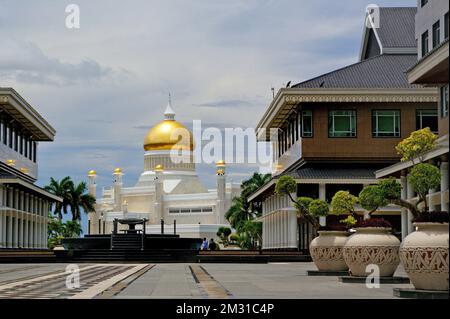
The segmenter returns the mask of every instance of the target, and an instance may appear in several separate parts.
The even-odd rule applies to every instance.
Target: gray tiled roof
[[[383,54],[345,67],[295,85],[292,88],[412,88],[418,86],[409,84],[407,78],[406,71],[412,67],[417,61],[417,55],[391,55]]]
[[[356,168],[348,167],[328,167],[308,167],[300,168],[294,171],[285,174],[297,179],[375,179],[375,171],[379,168],[373,167],[354,167]]]
[[[384,48],[412,47],[416,47],[415,30],[415,16],[418,9],[414,7],[380,7],[380,26],[377,30],[381,43]]]

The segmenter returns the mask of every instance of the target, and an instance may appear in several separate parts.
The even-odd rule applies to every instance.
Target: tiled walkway
[[[393,298],[393,287],[412,288],[411,284],[382,284],[380,288],[368,289],[365,284],[348,284],[339,282],[337,277],[308,277],[307,270],[315,270],[313,263],[276,263],[272,264],[159,264],[155,265],[141,264],[80,264],[80,288],[70,290],[66,286],[66,264],[16,264],[0,264],[0,298],[179,298],[183,299],[232,298],[331,298]],[[396,276],[406,276],[402,269],[398,269]]]

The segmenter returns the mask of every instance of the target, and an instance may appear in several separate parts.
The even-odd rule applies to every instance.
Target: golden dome
[[[96,176],[97,174],[95,170],[91,170],[88,172],[88,176]]]
[[[121,168],[117,168],[114,170],[114,174],[122,174],[122,172]]]
[[[144,140],[144,147],[145,151],[174,150],[180,150],[193,151],[194,145],[192,133],[182,124],[174,120],[175,114],[171,107],[170,100],[165,113],[165,120],[159,123],[149,130]]]

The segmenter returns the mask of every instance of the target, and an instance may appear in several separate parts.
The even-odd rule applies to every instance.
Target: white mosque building
[[[227,182],[225,171],[225,161],[217,162],[216,181],[217,189],[207,189],[202,183],[196,173],[194,157],[194,142],[192,134],[185,126],[175,120],[175,114],[169,101],[165,114],[165,119],[150,129],[144,140],[144,169],[136,184],[131,187],[124,187],[122,180],[123,171],[117,167],[113,173],[113,183],[112,187],[103,188],[101,197],[97,198],[96,211],[89,214],[88,223],[88,234],[109,234],[113,231],[113,219],[136,218],[144,218],[148,220],[146,227],[146,234],[156,234],[161,233],[161,221],[164,221],[164,233],[169,234],[174,232],[173,224],[176,224],[176,233],[182,237],[191,238],[216,238],[217,229],[223,226],[230,227],[224,216],[231,204],[232,199],[240,194],[240,185]],[[90,194],[96,197],[96,171],[92,170],[88,173]],[[182,154],[182,161],[174,161],[171,155],[174,151]],[[179,138],[180,133],[183,137]]]

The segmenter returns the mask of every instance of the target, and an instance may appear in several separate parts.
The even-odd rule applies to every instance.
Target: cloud
[[[193,104],[193,106],[200,107],[216,107],[220,108],[239,107],[245,107],[254,106],[254,104],[247,100],[235,100],[231,99],[233,100],[221,100],[208,102],[196,104]]]
[[[116,165],[125,169],[124,184],[133,186],[142,170],[143,155],[142,142],[147,130],[162,119],[169,91],[171,92],[177,120],[191,127],[193,119],[201,119],[203,128],[254,127],[272,100],[272,86],[277,90],[288,82],[297,83],[356,61],[360,44],[366,0],[333,1],[329,0],[302,1],[294,0],[252,0],[206,1],[188,0],[154,1],[134,0],[132,7],[127,2],[116,0],[100,1],[76,0],[81,10],[81,29],[68,31],[64,24],[66,3],[50,0],[32,1],[3,0],[0,12],[0,35],[2,42],[0,53],[0,86],[13,86],[57,131],[55,143],[40,143],[39,156],[39,183],[45,184],[50,176],[61,177],[70,175],[77,180],[85,180],[88,169],[95,169],[99,172],[98,188],[111,185],[111,173]],[[229,165],[228,174],[240,180],[258,170],[257,165]],[[198,172],[207,187],[215,187],[214,167],[198,164]],[[396,0],[394,5],[416,5],[416,0]],[[378,5],[393,5],[393,0],[379,0]]]
[[[61,86],[77,83],[96,81],[113,76],[114,72],[111,68],[102,66],[97,62],[86,57],[77,63],[71,63],[63,62],[59,59],[47,55],[35,44],[31,42],[20,41],[6,38],[3,42],[0,52],[0,74],[2,77],[29,84],[43,84]]]

